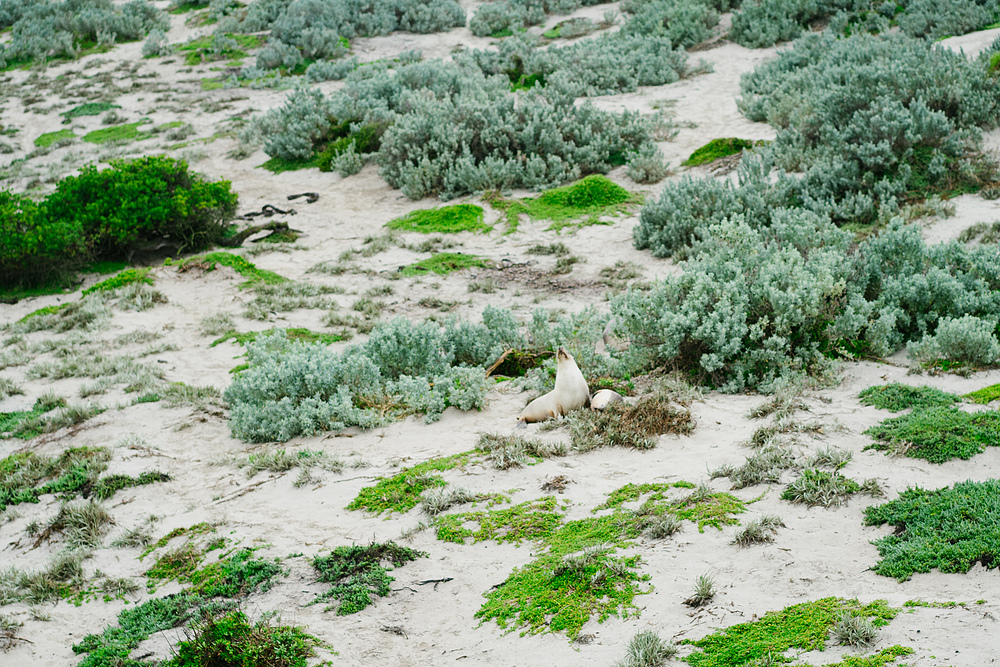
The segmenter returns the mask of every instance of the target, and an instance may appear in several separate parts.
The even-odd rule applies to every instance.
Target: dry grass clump
[[[420,508],[430,516],[435,516],[455,506],[475,501],[484,497],[462,488],[452,487],[435,487],[424,492],[421,497]]]
[[[529,439],[516,435],[504,435],[492,433],[482,433],[475,449],[487,454],[491,462],[497,469],[504,470],[530,464],[532,459],[542,459],[566,455],[568,449],[564,443]]]
[[[639,400],[635,405],[620,403],[612,404],[602,411],[578,411],[569,415],[572,447],[579,451],[588,451],[603,447],[614,446],[645,450],[655,447],[657,436],[669,433],[686,435],[693,431],[695,424],[688,409],[677,406],[665,392],[657,393]]]
[[[656,631],[641,631],[632,638],[627,647],[625,659],[615,665],[615,667],[658,667],[674,657],[679,650],[673,642],[665,642]]]
[[[681,530],[682,525],[682,521],[672,514],[651,515],[645,525],[645,534],[654,539],[663,539],[672,535]]]
[[[863,616],[855,616],[845,611],[836,620],[831,633],[832,637],[837,644],[851,646],[856,648],[870,646],[878,639],[878,630],[871,619]]]
[[[779,483],[783,471],[796,467],[795,457],[790,447],[783,445],[771,445],[761,449],[748,457],[742,466],[724,465],[710,473],[711,478],[729,477],[733,490],[764,483]]]
[[[245,462],[239,464],[247,469],[247,477],[251,478],[261,471],[266,471],[279,473],[289,471],[296,468],[307,470],[317,468],[339,473],[343,470],[343,462],[338,458],[330,457],[325,451],[304,449],[297,452],[290,452],[284,449],[277,449],[251,454]]]
[[[696,580],[693,594],[688,599],[684,600],[684,604],[696,608],[702,606],[710,601],[716,593],[714,580],[708,573],[700,575]]]
[[[750,521],[741,529],[737,531],[731,543],[743,547],[771,542],[773,541],[779,527],[784,527],[785,525],[779,517],[775,515],[763,515],[760,517]]]
[[[91,549],[99,547],[103,538],[114,523],[114,519],[100,503],[90,500],[86,501],[64,503],[56,515],[44,528],[38,527],[35,546],[46,540],[50,539],[53,533],[62,533],[68,547],[76,549]]]

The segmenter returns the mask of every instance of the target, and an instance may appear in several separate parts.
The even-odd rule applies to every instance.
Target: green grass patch
[[[990,569],[1000,567],[1000,480],[992,479],[982,482],[967,481],[933,491],[911,488],[901,493],[897,500],[865,509],[865,524],[875,526],[887,524],[895,528],[894,533],[873,541],[882,559],[871,569],[878,574],[895,578],[899,581],[908,580],[914,573],[927,572],[934,568],[947,573],[965,573],[977,562]]]
[[[934,407],[915,410],[908,414],[888,419],[863,432],[875,438],[876,442],[864,448],[891,452],[936,463],[941,463],[956,458],[966,460],[983,451],[986,446],[1000,445],[1000,413],[993,411],[969,413],[950,407]]]
[[[160,664],[164,667],[201,667],[207,665],[268,665],[276,667],[306,667],[308,658],[315,655],[314,647],[321,644],[320,640],[296,626],[271,625],[270,618],[266,616],[253,624],[243,611],[231,610],[218,615],[209,616],[194,624],[186,639],[179,641],[174,650],[174,658]]]
[[[444,478],[434,473],[454,469],[467,464],[474,452],[465,452],[460,454],[437,458],[406,468],[392,476],[378,480],[375,485],[363,488],[358,495],[345,509],[352,510],[362,510],[377,515],[384,513],[406,513],[419,503],[421,493],[430,488],[446,486]]]
[[[624,503],[644,500],[637,512],[644,517],[661,516],[669,513],[679,519],[690,521],[698,525],[699,532],[704,532],[704,526],[709,525],[721,530],[723,525],[735,525],[740,522],[734,515],[745,512],[747,503],[727,493],[714,493],[706,487],[698,487],[688,482],[683,481],[674,483],[660,483],[628,484],[611,493],[603,504],[597,507],[595,511],[606,509],[620,509]],[[671,489],[695,489],[686,496],[673,499],[669,498]]]
[[[508,233],[517,227],[518,215],[525,214],[536,220],[549,220],[553,223],[548,229],[558,231],[568,226],[583,226],[591,224],[602,224],[599,217],[620,214],[631,205],[642,201],[642,196],[627,191],[603,175],[590,175],[570,185],[545,191],[536,198],[528,198],[521,200],[504,200],[497,196],[490,197],[490,202],[493,207],[504,212],[508,226]],[[570,223],[581,218],[587,218],[583,222],[574,224]]]
[[[89,102],[77,106],[61,114],[67,121],[74,118],[88,116],[100,115],[100,114],[113,109],[121,108],[119,105],[108,102]]]
[[[181,266],[191,263],[203,264],[207,269],[213,269],[219,265],[226,266],[234,270],[247,280],[240,286],[251,287],[261,284],[274,285],[288,282],[288,279],[273,272],[257,268],[255,265],[241,256],[221,251],[175,261],[169,259],[165,261],[165,265],[176,265]]]
[[[685,639],[681,643],[692,645],[700,650],[686,657],[685,661],[696,667],[733,667],[741,665],[783,664],[792,662],[782,655],[791,648],[804,651],[822,651],[838,617],[844,614],[869,619],[877,627],[885,626],[900,610],[888,606],[885,600],[877,600],[867,605],[861,605],[859,601],[830,597],[787,607],[780,611],[767,612],[760,619],[731,626],[698,640]],[[848,656],[840,665],[857,667],[883,665],[899,656],[911,654],[913,649],[894,645],[875,654],[884,662],[871,662],[860,656]]]
[[[469,268],[485,266],[485,261],[478,256],[459,253],[437,253],[431,257],[401,268],[400,274],[407,277],[420,276],[430,274],[445,275],[452,272]]]
[[[63,140],[71,140],[76,138],[75,133],[69,129],[65,129],[54,132],[46,133],[35,139],[34,144],[37,147],[48,147],[57,142]]]
[[[344,335],[315,332],[305,328],[288,328],[283,330],[289,340],[311,343],[321,343],[327,345],[345,340]],[[280,329],[273,329],[267,331],[239,333],[234,330],[229,331],[212,342],[208,347],[213,347],[230,340],[242,346],[254,341],[263,336],[269,336]]]
[[[928,386],[914,387],[898,383],[886,384],[888,385],[872,386],[859,393],[860,402],[864,405],[896,412],[911,408],[922,408],[940,406],[948,406],[961,401],[960,397]]]
[[[499,543],[508,542],[518,544],[525,540],[537,541],[545,539],[561,524],[563,515],[557,508],[556,497],[547,496],[541,499],[525,502],[504,510],[485,511],[440,515],[435,521],[437,539],[464,545],[470,539],[474,542],[490,540]],[[472,523],[479,525],[474,529],[465,526]]]
[[[965,397],[977,404],[988,404],[993,401],[1000,399],[1000,384],[995,384],[965,395]]]
[[[200,79],[200,86],[203,91],[223,89],[224,85],[224,81],[219,79],[205,78]]]
[[[427,553],[400,546],[392,542],[370,544],[366,546],[344,546],[335,548],[329,555],[316,557],[311,563],[319,574],[318,581],[332,584],[329,589],[315,598],[309,605],[333,599],[340,603],[336,606],[337,615],[348,615],[361,611],[373,602],[373,597],[384,597],[390,593],[390,585],[394,578],[388,574],[387,564],[398,567],[422,557],[428,557]]]
[[[45,296],[64,293],[73,288],[74,284],[71,279],[61,279],[53,282],[32,287],[5,287],[0,290],[0,299],[11,302],[23,299],[40,296]]]
[[[672,500],[667,497],[671,490],[693,488],[692,484],[680,482],[672,484],[627,485],[609,495],[608,500],[596,510],[609,509],[614,511],[602,516],[566,522],[555,498],[551,496],[501,510],[481,511],[441,516],[435,519],[438,539],[459,543],[487,540],[518,543],[528,539],[537,545],[535,560],[513,571],[506,581],[486,594],[487,600],[476,614],[481,621],[494,620],[502,630],[521,629],[522,633],[565,632],[572,640],[593,616],[602,622],[612,615],[624,618],[638,614],[634,596],[650,592],[640,585],[650,577],[639,573],[639,556],[622,556],[617,552],[632,545],[654,518],[669,513],[702,526],[738,523],[733,515],[744,511],[744,503],[727,494],[715,494],[700,488],[687,496]],[[637,501],[646,497],[638,511],[623,509],[624,502]]]
[[[81,273],[107,274],[112,273],[117,273],[129,267],[127,262],[115,260],[103,260],[96,261],[91,264],[80,269]]]
[[[154,135],[152,132],[142,132],[139,127],[152,121],[148,119],[144,119],[137,122],[117,125],[92,131],[83,136],[82,140],[90,143],[101,144],[113,141],[130,141],[147,138]]]
[[[5,413],[0,413],[0,438],[9,438],[14,437],[22,439],[30,439],[39,435],[43,432],[43,415],[57,408],[66,406],[66,400],[49,395],[37,399],[31,411],[17,411]]]
[[[196,2],[181,2],[183,3],[173,4],[166,10],[169,14],[181,14],[202,9],[206,9],[209,7],[204,4]]]
[[[685,166],[696,166],[712,162],[721,158],[741,153],[745,149],[763,145],[764,141],[754,141],[735,138],[721,138],[712,140],[707,144],[697,149],[685,160],[680,165]]]
[[[386,224],[387,228],[409,231],[415,231],[423,233],[456,233],[464,231],[487,232],[493,229],[484,223],[484,211],[481,207],[471,204],[461,204],[430,209],[413,211],[405,216],[395,219]]]
[[[208,534],[215,531],[214,527],[210,524],[203,522],[187,527],[181,527],[174,529],[162,537],[156,542],[149,546],[139,557],[140,562],[148,554],[167,545],[172,540],[183,535],[192,536]]]
[[[147,471],[136,477],[122,474],[110,475],[99,479],[93,485],[90,495],[99,500],[105,500],[110,498],[119,490],[161,482],[170,481],[171,477],[167,474],[159,471]]]
[[[49,493],[73,494],[85,486],[91,485],[106,468],[110,457],[110,451],[104,448],[79,447],[68,449],[56,457],[49,457],[31,452],[16,453],[0,460],[0,511],[6,510],[7,506],[25,503],[37,503],[39,496]]]
[[[220,561],[190,575],[190,579],[199,583],[178,593],[164,597],[151,599],[138,605],[126,607],[117,617],[117,625],[108,627],[100,634],[88,635],[71,649],[77,654],[87,654],[78,667],[110,667],[127,664],[145,664],[130,658],[130,654],[140,643],[156,633],[182,626],[193,618],[211,618],[233,608],[254,591],[267,589],[282,569],[272,561],[254,558],[252,549],[243,548]],[[304,665],[304,662],[268,662],[267,664]],[[252,664],[242,662],[213,664]],[[183,666],[202,664],[195,662]]]
[[[154,280],[150,274],[151,268],[130,268],[124,270],[113,276],[97,283],[82,291],[82,296],[101,291],[112,291],[136,283],[144,283],[148,285],[154,285]]]
[[[320,155],[315,155],[307,159],[297,159],[289,160],[273,157],[259,166],[275,174],[279,174],[288,171],[294,171],[311,168],[320,168],[322,163],[322,159]]]

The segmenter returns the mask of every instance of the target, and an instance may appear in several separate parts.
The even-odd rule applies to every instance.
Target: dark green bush
[[[175,656],[165,663],[163,667],[204,667],[208,665],[223,667],[231,666],[250,667],[306,667],[307,658],[314,655],[313,646],[317,644],[317,640],[300,628],[292,626],[272,625],[265,619],[253,624],[243,611],[233,610],[217,616],[210,616],[196,625],[189,634],[189,638],[178,643]]]
[[[49,223],[41,214],[38,205],[29,198],[6,191],[0,191],[0,285],[17,287],[33,285],[65,277],[76,266],[85,249],[80,224],[75,220],[61,220]]]
[[[913,458],[921,458],[934,463],[942,463],[955,458],[966,460],[983,451],[986,446],[1000,446],[1000,413],[993,410],[974,413],[968,413],[952,407],[939,406],[919,408],[908,414],[888,419],[864,432],[878,440],[867,448],[885,451],[897,451]]]
[[[928,386],[914,387],[897,383],[870,387],[860,392],[859,399],[862,404],[896,412],[910,408],[918,408],[942,406],[949,406],[961,400],[958,396]]]
[[[189,173],[187,162],[157,155],[129,161],[119,160],[111,162],[111,168],[99,171],[94,165],[85,166],[79,175],[63,179],[41,207],[45,219],[65,221],[80,227],[92,255],[99,258],[130,257],[141,245],[167,241],[175,246],[177,252],[199,250],[222,238],[228,221],[235,212],[237,200],[228,181],[208,182],[201,175]]]

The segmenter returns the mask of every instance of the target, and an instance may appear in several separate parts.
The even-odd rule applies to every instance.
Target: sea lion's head
[[[560,362],[573,359],[572,355],[563,347],[559,347],[556,354],[558,362]]]

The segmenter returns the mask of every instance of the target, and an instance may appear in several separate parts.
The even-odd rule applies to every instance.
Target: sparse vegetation
[[[484,221],[484,212],[481,207],[471,204],[460,204],[456,205],[414,211],[404,216],[390,221],[386,226],[391,229],[407,231],[415,231],[423,233],[456,233],[464,231],[485,232],[491,229]]]
[[[395,580],[388,573],[384,563],[399,567],[418,558],[427,557],[426,553],[397,545],[392,541],[361,546],[337,547],[327,556],[313,558],[312,565],[319,573],[318,581],[331,584],[330,589],[317,597],[312,604],[333,599],[339,602],[336,609],[338,615],[347,615],[359,612],[374,602],[372,597],[384,597],[390,593],[390,583]]]
[[[985,446],[999,446],[1000,413],[990,410],[971,413],[952,407],[940,406],[918,409],[899,417],[890,418],[864,432],[877,440],[867,448],[928,460],[933,463],[943,463],[954,458],[967,459],[983,451]]]
[[[641,398],[635,405],[617,403],[610,405],[603,411],[578,411],[569,415],[573,449],[587,451],[602,447],[614,446],[645,450],[655,447],[658,436],[669,433],[680,435],[690,434],[694,429],[694,421],[688,409],[673,402],[665,392]]]

